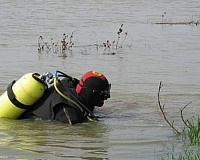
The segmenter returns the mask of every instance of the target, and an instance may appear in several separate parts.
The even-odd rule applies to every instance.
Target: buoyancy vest
[[[48,120],[54,120],[55,118],[55,113],[56,107],[58,107],[60,105],[67,107],[73,108],[80,112],[79,113],[79,115],[81,115],[81,117],[87,117],[87,112],[86,114],[85,110],[81,109],[75,105],[75,104],[64,98],[56,91],[53,85],[48,89],[48,90],[44,96],[34,105],[33,110],[29,111],[27,111],[27,115],[31,113],[40,118]],[[75,88],[76,84],[73,83],[73,82],[66,78],[65,78],[61,80],[61,81],[58,85],[59,90],[66,96],[74,101],[76,101],[72,96],[71,94],[73,94],[73,96],[76,96]]]

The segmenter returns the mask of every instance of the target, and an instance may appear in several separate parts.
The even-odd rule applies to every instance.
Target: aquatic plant
[[[193,21],[178,22],[158,22],[154,24],[170,25],[196,25],[196,26],[200,24],[200,21],[195,21],[191,20]]]
[[[66,56],[67,52],[67,51],[71,51],[74,44],[73,40],[72,42],[74,32],[72,32],[70,36],[65,34],[65,32],[63,35],[61,41],[53,42],[53,38],[51,38],[51,44],[48,44],[48,42],[45,42],[43,37],[41,36],[39,36],[38,41],[38,52],[41,53],[43,51],[48,52],[53,51],[53,53],[60,53],[62,57],[63,56]],[[67,39],[68,38],[70,39]]]
[[[162,15],[161,14],[162,18],[161,22],[154,23],[156,24],[169,25],[196,25],[196,26],[200,24],[200,17],[199,15],[199,20],[193,20],[193,19],[193,15],[191,20],[189,20],[178,22],[173,22],[170,20],[167,21],[167,19],[164,19],[164,18],[166,14],[166,12],[165,11]]]
[[[162,15],[162,23],[164,23],[164,17],[166,14],[166,13],[165,11]]]
[[[188,146],[182,151],[182,152],[177,154],[176,152],[175,154],[175,151],[165,153],[165,155],[162,155],[160,159],[163,160],[199,160],[200,158],[200,151],[198,147]],[[174,151],[175,148],[173,148]],[[176,146],[172,146],[174,147]]]
[[[63,37],[63,39],[61,41],[61,51],[64,52],[66,50],[71,50],[71,49],[74,44],[72,41],[73,35],[73,31],[72,33],[69,37],[69,43],[67,40],[68,34],[67,36],[64,32]]]
[[[199,117],[197,123],[191,123],[188,118],[186,121],[183,116],[183,112],[186,107],[193,102],[191,101],[185,105],[181,110],[181,113],[180,113],[183,124],[184,122],[185,127],[183,131],[187,131],[187,134],[190,139],[192,143],[190,144],[196,144],[193,142],[198,142],[200,145],[200,119]],[[181,131],[180,133],[177,128],[174,125],[174,121],[170,122],[167,117],[164,111],[165,104],[162,105],[160,99],[160,95],[161,89],[163,86],[162,81],[160,81],[157,95],[158,97],[158,102],[159,108],[161,112],[161,115],[170,127],[172,128],[176,135],[181,135]]]
[[[189,145],[198,145],[199,147],[200,143],[200,117],[198,116],[197,120],[191,122],[191,120],[190,122],[188,118],[186,121],[183,117],[183,111],[191,102],[192,104],[192,101],[190,102],[184,106],[181,110],[181,116],[182,120],[185,125],[185,126],[182,132],[182,137],[184,141],[188,140],[189,141]]]
[[[182,160],[199,160],[200,158],[200,147],[199,149],[200,143],[200,116],[198,116],[197,120],[193,122],[189,121],[189,119],[185,120],[183,116],[183,112],[186,107],[190,104],[193,102],[191,102],[187,103],[181,110],[181,118],[184,124],[184,128],[183,128],[182,132],[179,132],[177,128],[174,125],[174,121],[172,122],[169,121],[164,111],[164,109],[165,105],[162,105],[160,99],[160,95],[161,89],[163,86],[162,82],[159,83],[158,96],[158,104],[161,111],[161,114],[164,119],[173,130],[174,131],[176,135],[182,135],[182,145],[183,143],[182,153],[179,154],[178,157],[173,154],[175,153],[167,154],[167,158],[160,158],[163,160],[167,159]],[[175,158],[176,157],[178,158]]]
[[[56,54],[60,53],[59,57],[67,57],[67,53],[72,53],[72,49],[74,45],[73,39],[74,37],[74,32],[76,31],[74,31],[70,34],[72,35],[63,34],[61,40],[59,40],[55,42],[53,38],[51,38],[51,42],[49,43],[46,41],[45,41],[43,36],[39,36],[38,41],[38,53],[46,52],[47,53],[51,52]],[[84,48],[80,48],[81,45],[78,46],[78,49],[79,47],[81,51],[79,52],[83,55],[87,55],[91,53],[89,51],[88,53],[88,48],[86,50],[85,47],[94,47],[98,50],[103,48],[103,54],[110,55],[114,55],[117,53],[121,53],[119,49],[122,49],[123,46],[128,34],[128,32],[124,32],[123,29],[124,24],[121,24],[117,32],[117,36],[116,40],[111,41],[109,40],[105,40],[107,41],[99,44],[98,43],[98,38],[97,40],[93,45],[81,46]],[[127,47],[131,48],[133,40],[132,40],[130,45],[127,45]],[[96,36],[97,35],[95,32],[91,32]],[[146,43],[145,46],[146,48]]]
[[[178,160],[199,160],[200,158],[200,152],[198,151],[196,151],[190,147],[188,147],[185,151],[184,149],[184,153],[180,154],[178,158]]]
[[[125,35],[120,45],[119,46],[119,41],[121,37],[121,33],[124,31],[122,30],[123,24],[121,24],[121,26],[122,27],[120,27],[118,32],[117,33],[118,36],[116,46],[116,51],[118,48],[122,48],[122,46],[127,36],[128,32],[125,32]]]
[[[39,36],[38,41],[38,50],[39,52],[44,51],[44,50],[46,46],[46,49],[50,50],[50,48],[47,42],[45,42],[43,37],[41,36]]]
[[[187,140],[189,141],[191,145],[198,145],[199,147],[200,143],[200,117],[198,117],[197,122],[190,122],[187,128],[186,126],[183,131],[183,140]]]
[[[109,50],[110,52],[111,47],[113,47],[115,42],[116,41],[112,41],[112,43],[111,44],[109,40],[107,40],[105,44],[104,42],[103,45],[105,49],[103,50]]]
[[[104,51],[109,51],[109,55],[110,53],[114,54],[116,53],[118,49],[122,48],[123,44],[125,41],[127,37],[128,33],[129,32],[124,32],[123,40],[122,40],[120,44],[120,40],[123,32],[122,26],[123,28],[123,24],[122,23],[117,33],[117,40],[112,40],[114,41],[107,40],[107,41],[103,43],[104,49]]]

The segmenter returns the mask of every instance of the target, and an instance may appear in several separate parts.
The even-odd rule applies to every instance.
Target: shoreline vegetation
[[[162,20],[161,18],[161,22],[157,22],[153,24],[166,25],[194,25],[198,26],[200,23],[200,15],[198,16],[198,20],[194,20],[194,16],[192,16],[190,20],[188,20],[177,22],[173,22],[172,20],[168,20],[166,19],[167,13],[168,12],[164,12],[161,16]]]
[[[158,22],[153,24],[167,25],[196,25],[196,26],[200,24],[200,21],[186,21],[182,22]]]
[[[59,57],[61,57],[65,58],[68,56],[67,53],[72,53],[73,48],[77,46],[79,46],[79,43],[78,45],[74,43],[74,35],[75,37],[78,35],[75,35],[76,31],[74,31],[70,33],[72,34],[67,34],[63,33],[61,40],[54,41],[54,40],[55,39],[51,38],[50,42],[44,40],[44,38],[41,34],[38,39],[38,52],[39,54],[43,52],[49,53],[50,52],[57,54],[60,53]],[[103,48],[103,54],[108,55],[115,55],[119,53],[121,53],[122,48],[125,46],[124,43],[126,40],[128,35],[128,31],[124,31],[123,26],[124,28],[124,24],[121,24],[118,30],[117,32],[116,30],[117,35],[115,39],[114,40],[106,38],[107,40],[99,43],[98,37],[95,43],[90,46],[93,46],[98,50]],[[194,20],[193,16],[188,20],[176,22],[174,22],[171,20],[166,19],[166,17],[167,13],[165,11],[161,16],[161,22],[154,22],[149,24],[164,25],[189,25],[193,26],[194,25],[199,26],[200,24],[200,15],[198,16],[198,20]],[[84,49],[80,49],[80,53],[83,55],[87,55],[91,53],[90,52]],[[126,45],[127,47],[131,49],[133,44],[133,38],[130,43],[131,44]],[[151,47],[150,44],[145,44],[145,47],[148,47],[151,51]],[[97,35],[93,30],[92,32],[95,36]],[[148,19],[146,23],[149,23]]]
[[[180,139],[181,137],[181,142],[177,142],[180,143],[181,143],[182,147],[180,148],[181,152],[180,151],[179,155],[175,155],[175,153],[168,154],[161,158],[161,160],[170,160],[168,159],[177,160],[199,160],[200,158],[200,116],[198,115],[197,114],[198,118],[196,119],[194,118],[193,120],[185,119],[184,119],[183,115],[183,111],[186,107],[192,103],[192,101],[186,104],[180,111],[180,115],[184,126],[181,132],[175,127],[174,122],[175,121],[168,120],[170,119],[166,116],[166,112],[164,111],[165,107],[165,104],[161,104],[161,99],[160,95],[161,89],[163,86],[162,82],[159,83],[157,98],[158,96],[158,105],[160,110],[159,114],[167,123],[174,132],[178,139],[179,138]]]
[[[38,41],[38,52],[39,54],[43,52],[44,51],[47,53],[51,52],[56,53],[54,54],[60,53],[59,57],[67,57],[67,53],[70,52],[72,52],[72,50],[75,44],[73,40],[75,31],[73,31],[70,36],[64,33],[61,40],[56,41],[56,43],[51,37],[51,42],[49,43],[46,41],[45,41],[43,36],[39,36]],[[126,40],[128,33],[127,31],[124,31],[123,26],[125,25],[121,24],[117,32],[117,38],[113,40],[109,40],[108,38],[105,42],[98,43],[98,38],[97,41],[95,44],[92,45],[96,48],[97,51],[99,48],[103,48],[103,54],[110,55],[114,55],[118,53],[123,47],[124,43]],[[84,55],[88,55],[89,53],[88,51],[82,50],[81,49],[81,54]],[[94,31],[93,33],[96,35],[96,34]],[[132,47],[130,46],[129,46],[130,48]]]

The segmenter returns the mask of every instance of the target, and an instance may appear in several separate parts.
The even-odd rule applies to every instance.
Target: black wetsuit
[[[26,111],[20,118],[20,119],[25,118],[36,117],[34,116],[39,117],[46,120],[56,120],[62,122],[71,124],[80,123],[85,121],[88,113],[82,107],[75,105],[80,101],[80,97],[77,97],[75,90],[76,82],[74,82],[66,78],[65,78],[60,81],[57,86],[59,90],[62,93],[70,99],[67,99],[63,97],[58,93],[53,85],[49,88],[45,94],[37,103],[33,105],[32,109]],[[76,104],[72,103],[76,101]],[[75,95],[76,99],[74,97]],[[79,99],[79,101],[76,100]]]

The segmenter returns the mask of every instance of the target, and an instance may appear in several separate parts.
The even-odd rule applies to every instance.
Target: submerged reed
[[[169,125],[173,130],[177,136],[181,136],[182,138],[182,140],[178,142],[177,142],[179,147],[176,150],[175,147],[176,147],[173,142],[172,148],[173,148],[172,152],[168,152],[161,157],[161,160],[170,160],[168,159],[175,160],[200,160],[200,115],[196,120],[191,121],[184,119],[183,114],[183,110],[192,102],[190,102],[184,106],[181,110],[181,117],[183,122],[185,126],[181,133],[179,132],[176,127],[175,127],[173,122],[169,121],[164,111],[165,107],[165,105],[162,105],[160,99],[160,92],[163,85],[162,82],[160,82],[158,92],[158,104],[161,111],[161,114],[164,119]],[[178,156],[177,154],[178,151]]]
[[[200,143],[200,117],[198,117],[196,122],[190,122],[187,128],[186,126],[183,130],[183,136],[182,134],[183,140],[187,140],[189,141],[191,145],[198,145],[199,147]]]
[[[179,154],[178,160],[200,160],[200,152],[195,152],[194,154],[194,150],[190,149],[186,149],[188,150],[185,150],[184,154],[180,155]]]
[[[193,122],[189,122],[189,126],[188,124],[183,130],[182,134],[182,138],[183,142],[186,147],[182,153],[182,154],[179,155],[178,160],[200,160],[200,147],[199,149],[200,143],[200,116],[199,118],[198,116],[197,121]]]

